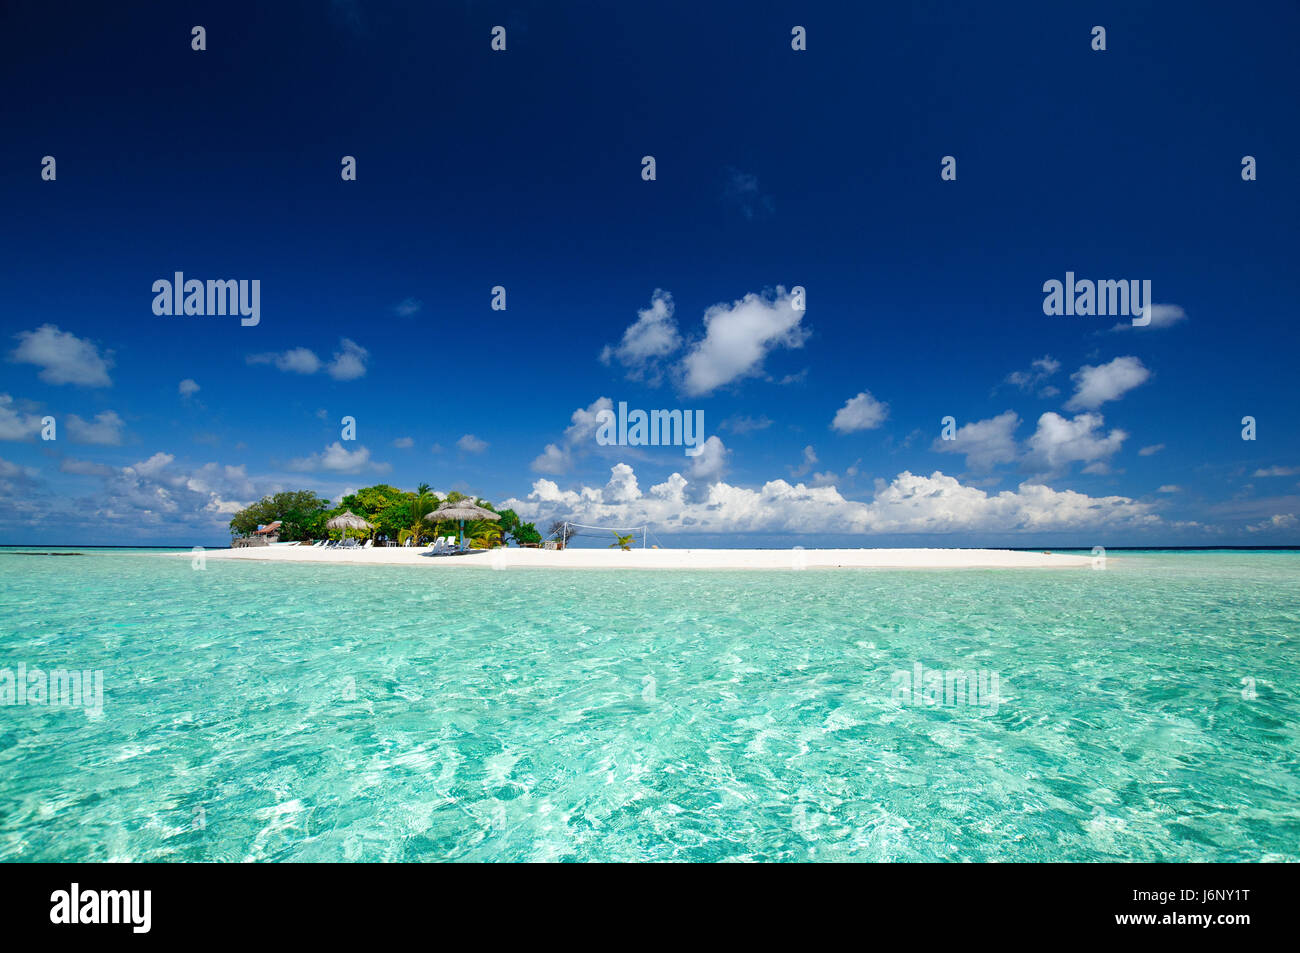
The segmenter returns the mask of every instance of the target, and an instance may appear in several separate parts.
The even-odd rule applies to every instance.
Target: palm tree
[[[632,542],[635,534],[629,534],[624,536],[614,533],[616,541],[607,548],[613,548],[618,547],[625,551],[630,551]]]
[[[465,533],[472,543],[479,544],[481,548],[488,548],[502,544],[504,540],[504,534],[502,529],[495,521],[485,520],[473,520],[466,524]]]
[[[400,531],[398,540],[399,544],[405,543],[407,538],[415,537],[416,541],[422,536],[436,533],[437,527],[430,524],[426,518],[429,513],[439,505],[438,499],[430,493],[430,489],[428,483],[421,483],[411,503],[409,516],[410,524],[407,528]]]

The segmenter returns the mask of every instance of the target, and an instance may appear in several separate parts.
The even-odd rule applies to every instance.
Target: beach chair
[[[367,539],[362,548],[365,549],[369,549],[373,547],[374,543],[374,539]]]

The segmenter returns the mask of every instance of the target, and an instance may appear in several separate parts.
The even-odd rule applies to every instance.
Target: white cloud
[[[1114,325],[1111,330],[1116,332],[1125,330],[1148,331],[1166,328],[1175,325],[1186,318],[1185,310],[1180,306],[1171,304],[1153,304],[1150,310],[1150,323],[1145,325],[1134,326],[1131,319]]]
[[[568,472],[573,464],[574,451],[584,444],[590,444],[594,439],[600,411],[613,409],[612,399],[602,396],[585,408],[578,408],[572,413],[570,425],[565,430],[562,441],[546,445],[542,454],[532,461],[531,468],[538,473],[562,474]]]
[[[96,508],[92,515],[96,521],[120,522],[135,527],[139,524],[164,524],[172,528],[179,523],[223,525],[233,513],[260,495],[243,466],[227,466],[211,463],[192,469],[175,465],[174,455],[158,452],[146,460],[118,469],[76,461],[68,471],[104,477],[104,492],[93,497]]]
[[[115,411],[107,410],[96,415],[91,423],[74,414],[70,415],[66,418],[65,426],[70,440],[75,443],[116,446],[122,443],[124,421]]]
[[[620,463],[611,468],[611,477],[601,493],[603,498],[614,504],[631,502],[640,498],[641,494],[633,469],[628,465]]]
[[[489,443],[471,434],[466,434],[457,440],[457,447],[464,452],[475,454],[480,454],[487,450]]]
[[[112,364],[111,351],[101,355],[97,346],[88,340],[79,338],[69,332],[64,332],[54,325],[46,324],[33,331],[18,332],[19,345],[11,354],[12,361],[40,366],[39,379],[52,384],[72,384],[91,387],[105,387],[113,384],[107,371]]]
[[[1026,462],[1041,471],[1055,473],[1075,462],[1090,463],[1104,460],[1118,451],[1128,435],[1124,430],[1115,429],[1106,434],[1101,433],[1104,422],[1103,415],[1090,413],[1081,414],[1069,419],[1048,411],[1039,418],[1036,431],[1028,440]]]
[[[996,417],[967,424],[957,429],[952,440],[934,439],[931,449],[938,452],[965,454],[968,469],[987,472],[997,464],[1013,462],[1017,458],[1018,449],[1014,434],[1021,421],[1014,411],[1008,410]]]
[[[661,362],[680,347],[682,341],[673,315],[674,307],[671,293],[656,288],[653,294],[650,307],[638,311],[638,320],[627,327],[618,346],[606,345],[599,358],[607,365],[616,359],[627,371],[627,376],[633,380],[648,379],[651,384],[657,385],[662,377]]]
[[[42,426],[40,416],[20,412],[14,408],[14,400],[10,394],[0,394],[0,440],[12,441],[25,440],[39,433]]]
[[[367,369],[366,364],[369,355],[367,350],[350,339],[342,338],[340,348],[334,355],[333,359],[326,369],[330,376],[337,380],[344,381],[356,379],[365,375]]]
[[[1116,358],[1108,364],[1096,366],[1084,365],[1070,377],[1076,387],[1075,394],[1065,406],[1066,410],[1093,409],[1108,401],[1117,400],[1130,390],[1140,385],[1150,378],[1150,372],[1136,356],[1125,356]]]
[[[392,308],[396,314],[403,317],[407,317],[418,313],[422,308],[422,302],[412,297],[407,297]]]
[[[844,433],[878,428],[888,416],[889,405],[876,400],[868,391],[863,391],[847,401],[845,405],[836,412],[831,424],[832,429]]]
[[[1292,530],[1300,526],[1300,521],[1295,514],[1275,514],[1271,518],[1247,527],[1248,531],[1253,533],[1280,530]]]
[[[1275,466],[1263,469],[1257,469],[1252,476],[1256,477],[1286,477],[1300,475],[1300,467],[1292,467]]]
[[[819,460],[814,448],[812,445],[808,445],[803,448],[802,454],[804,458],[799,466],[790,468],[790,472],[794,477],[799,478],[804,476],[813,470]]]
[[[33,479],[38,476],[38,471],[34,468],[20,465],[0,458],[0,478],[9,479],[19,479],[28,480]]]
[[[181,381],[178,386],[178,392],[181,397],[187,399],[191,397],[201,389],[195,380],[187,378]]]
[[[393,447],[400,449],[406,449],[411,448],[414,444],[413,438],[407,436],[405,437],[399,437],[393,441]]]
[[[321,361],[313,351],[303,347],[298,347],[282,352],[267,352],[248,355],[246,360],[249,365],[274,364],[280,371],[308,375],[316,373],[321,368]]]
[[[689,480],[676,473],[644,494],[636,489],[631,468],[623,463],[614,468],[608,486],[562,490],[552,480],[538,479],[527,498],[502,501],[529,520],[568,516],[614,525],[652,524],[657,532],[714,533],[869,533],[1034,532],[1113,526],[1140,526],[1160,523],[1154,505],[1118,496],[1094,497],[1028,482],[993,495],[937,471],[928,477],[905,471],[888,484],[882,482],[871,501],[848,500],[833,486],[814,487],[775,479],[756,490],[716,482],[703,487],[691,498]]]
[[[1048,355],[1032,360],[1029,370],[1013,372],[1006,377],[1004,383],[1012,385],[1024,392],[1038,391],[1040,396],[1046,397],[1055,396],[1059,391],[1054,387],[1044,387],[1045,382],[1056,374],[1061,366],[1060,362]]]
[[[310,375],[316,374],[323,368],[333,379],[342,381],[353,380],[365,375],[369,352],[354,341],[342,337],[339,350],[335,352],[331,361],[326,364],[309,348],[297,347],[281,352],[266,352],[247,355],[246,362],[250,365],[262,365],[271,364],[283,372]]]
[[[572,465],[572,456],[570,452],[554,443],[545,445],[544,452],[534,459],[531,464],[531,469],[540,473],[562,474],[568,472]]]
[[[1177,485],[1167,484],[1159,487],[1157,492],[1164,494],[1172,494],[1181,492],[1182,488]]]
[[[369,449],[362,445],[351,451],[345,449],[338,440],[329,445],[320,453],[292,460],[286,467],[290,470],[301,472],[312,472],[323,471],[345,473],[355,473],[365,469],[372,469],[379,472],[386,472],[390,465],[372,462]]]
[[[778,285],[773,300],[751,293],[729,305],[720,303],[710,307],[704,314],[705,337],[693,344],[681,363],[682,387],[689,396],[704,396],[733,381],[759,373],[765,356],[777,347],[797,348],[802,346],[808,333],[800,324],[805,312],[793,306],[791,295]]]
[[[1151,456],[1161,451],[1165,448],[1165,444],[1154,444],[1156,445],[1143,446],[1138,452],[1140,456]]]
[[[717,480],[725,471],[729,452],[721,440],[714,434],[708,438],[701,447],[701,451],[693,460],[691,467],[691,478],[706,480]]]

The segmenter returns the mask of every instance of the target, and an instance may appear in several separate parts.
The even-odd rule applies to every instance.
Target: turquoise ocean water
[[[0,549],[0,670],[102,670],[103,711],[32,704],[0,706],[0,861],[657,860],[1068,861],[1300,860],[1300,552],[1114,553],[1103,571],[550,572],[208,562],[200,572],[185,558],[83,549],[84,556],[30,556]],[[997,674],[997,706],[899,694],[897,672],[913,673],[922,670]]]

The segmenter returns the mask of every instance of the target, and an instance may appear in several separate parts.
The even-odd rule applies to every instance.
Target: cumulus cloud
[[[1075,462],[1090,464],[1107,459],[1119,450],[1128,435],[1124,430],[1114,429],[1107,434],[1102,432],[1104,418],[1101,414],[1087,413],[1068,419],[1053,412],[1046,412],[1039,418],[1036,431],[1028,440],[1027,464],[1041,472],[1057,473]]]
[[[16,408],[14,398],[8,394],[0,394],[0,440],[12,441],[27,440],[41,431],[41,417],[33,414],[22,412]]]
[[[20,345],[11,353],[11,361],[30,364],[40,367],[39,379],[51,384],[71,384],[90,387],[106,387],[112,384],[108,371],[112,364],[112,351],[101,354],[97,346],[90,341],[60,330],[57,326],[46,324],[32,331],[20,332],[15,336]]]
[[[405,437],[399,437],[393,441],[393,447],[400,449],[406,449],[411,448],[414,444],[413,438],[407,436]]]
[[[1032,360],[1029,370],[1011,372],[1003,383],[1011,385],[1026,393],[1037,391],[1040,397],[1052,397],[1060,392],[1055,386],[1044,386],[1048,380],[1058,372],[1061,366],[1060,362],[1048,355]]]
[[[842,433],[847,433],[878,428],[888,416],[889,408],[888,404],[880,402],[867,391],[863,391],[850,399],[836,413],[831,424],[831,428]]]
[[[96,415],[91,423],[72,413],[66,419],[65,426],[70,440],[75,443],[114,446],[120,445],[122,441],[124,422],[116,412],[108,410]]]
[[[65,458],[60,468],[64,472],[98,477],[104,480],[103,488],[89,499],[77,501],[79,515],[101,527],[105,523],[116,523],[133,530],[149,526],[172,529],[182,525],[195,526],[211,531],[224,525],[234,513],[270,488],[257,489],[243,466],[225,466],[215,463],[194,467],[177,464],[174,455],[159,452],[144,460],[125,467],[113,467]]]
[[[533,460],[531,467],[536,473],[564,474],[571,469],[575,453],[585,444],[593,444],[600,411],[613,411],[612,399],[602,396],[585,408],[578,408],[572,413],[570,425],[566,428],[562,441],[547,444],[542,454]]]
[[[248,355],[245,361],[250,365],[274,364],[280,371],[308,375],[316,373],[322,365],[320,360],[314,352],[304,347],[296,347],[283,352],[266,352]]]
[[[195,380],[187,378],[181,381],[178,386],[178,393],[182,398],[187,399],[191,397],[199,391],[200,387]]]
[[[365,375],[367,369],[366,364],[369,354],[367,350],[350,339],[342,338],[339,352],[334,355],[326,370],[332,378],[342,381],[357,379]]]
[[[970,423],[958,428],[952,440],[936,439],[933,443],[931,449],[938,452],[965,454],[968,469],[986,472],[998,464],[1014,462],[1018,455],[1018,447],[1014,435],[1021,421],[1014,411],[1008,410],[994,418]]]
[[[819,461],[819,459],[812,445],[808,445],[803,448],[802,454],[803,458],[801,464],[796,467],[790,467],[791,475],[797,478],[802,477],[811,472]]]
[[[1138,452],[1140,456],[1151,456],[1161,451],[1165,448],[1165,444],[1154,444],[1156,445],[1143,446]]]
[[[344,381],[356,379],[366,374],[369,352],[354,341],[342,337],[339,349],[328,363],[323,362],[313,351],[305,347],[297,347],[281,352],[265,352],[247,355],[246,362],[250,365],[273,365],[282,372],[310,375],[317,373],[323,368],[334,379]]]
[[[607,345],[599,357],[607,366],[615,360],[626,369],[628,378],[636,380],[644,379],[656,386],[662,378],[662,361],[679,348],[682,342],[674,317],[674,306],[671,293],[657,288],[653,293],[650,307],[638,311],[638,320],[626,328],[618,346]]]
[[[1065,406],[1067,410],[1094,409],[1106,402],[1116,400],[1150,378],[1150,372],[1136,356],[1125,356],[1116,358],[1107,364],[1098,366],[1084,365],[1070,377],[1076,386],[1075,394]]]
[[[29,480],[37,477],[38,471],[34,468],[20,465],[4,459],[0,457],[0,478],[7,479],[12,479]]]
[[[721,440],[714,434],[708,438],[700,448],[700,453],[694,457],[691,467],[691,476],[696,479],[707,480],[719,479],[725,470],[729,452]]]
[[[562,474],[568,472],[572,465],[572,454],[567,448],[562,448],[557,444],[551,443],[546,445],[542,453],[531,462],[531,469],[540,473]]]
[[[1149,324],[1138,326],[1133,325],[1131,320],[1115,324],[1110,330],[1116,332],[1129,330],[1138,331],[1150,331],[1166,328],[1174,325],[1187,318],[1184,309],[1178,305],[1170,304],[1152,304],[1150,311],[1150,320]]]
[[[903,471],[888,485],[882,482],[871,501],[848,500],[833,486],[814,487],[775,479],[756,490],[715,482],[691,494],[692,484],[678,472],[644,492],[638,489],[630,467],[619,463],[605,487],[583,486],[575,490],[563,490],[550,479],[538,479],[526,499],[512,499],[502,502],[530,521],[567,516],[616,525],[652,524],[658,532],[869,533],[1035,532],[1121,526],[1134,527],[1160,523],[1154,505],[1119,496],[1093,497],[1073,491],[1057,491],[1041,484],[1025,482],[1015,489],[990,494],[937,471],[927,477]]]
[[[1275,514],[1270,518],[1257,524],[1247,526],[1247,530],[1252,533],[1282,530],[1293,530],[1300,526],[1300,521],[1295,514]]]
[[[291,460],[287,469],[299,472],[314,472],[323,471],[343,473],[356,473],[366,469],[384,472],[390,469],[389,465],[372,461],[370,451],[363,445],[351,451],[345,449],[339,441],[335,441],[319,453]]]
[[[489,443],[479,438],[472,434],[466,434],[457,440],[457,447],[462,451],[473,454],[480,454],[487,450]]]
[[[691,345],[681,364],[682,389],[688,396],[703,396],[736,380],[760,373],[765,356],[777,347],[796,348],[803,346],[809,332],[800,325],[805,311],[795,308],[791,295],[778,285],[772,299],[752,293],[730,304],[714,304],[704,314],[705,336]]]

